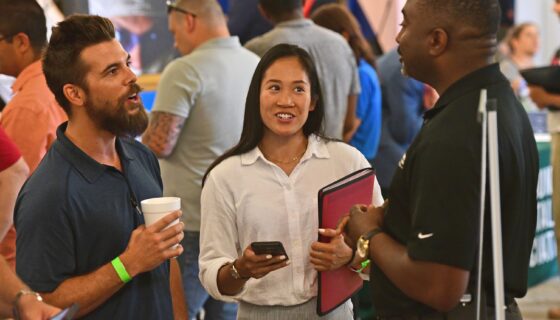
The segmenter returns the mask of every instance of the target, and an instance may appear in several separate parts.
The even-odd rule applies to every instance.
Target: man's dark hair
[[[43,68],[48,86],[54,94],[57,101],[69,116],[71,113],[70,103],[64,95],[63,90],[64,85],[69,84],[77,85],[87,91],[85,77],[89,69],[80,58],[81,52],[86,48],[97,44],[115,39],[115,30],[113,25],[109,19],[98,16],[86,15],[72,15],[53,28],[52,36],[43,56]]]
[[[308,52],[298,46],[287,44],[278,44],[265,53],[258,64],[252,78],[246,100],[243,127],[240,139],[237,145],[226,152],[212,163],[207,170],[203,178],[203,184],[211,170],[227,158],[245,153],[255,148],[259,144],[263,137],[265,130],[265,125],[262,119],[260,108],[261,85],[266,72],[274,62],[280,59],[285,58],[293,57],[297,58],[309,78],[312,101],[316,101],[314,110],[310,111],[307,119],[303,127],[303,134],[307,137],[314,134],[322,137],[322,126],[324,118],[324,107],[322,93],[316,68],[312,59]]]
[[[26,34],[35,53],[39,54],[45,45],[47,40],[46,19],[43,10],[35,0],[0,0],[0,35],[8,42],[12,41],[13,37],[19,33]]]
[[[301,10],[303,6],[302,0],[259,0],[259,4],[266,13],[275,18],[288,14],[292,13],[297,10]]]
[[[499,25],[501,16],[501,8],[498,0],[420,0],[420,2],[427,10],[436,14],[435,19],[442,19],[448,23],[461,26],[467,26],[477,30],[481,36],[496,35],[499,29]]]

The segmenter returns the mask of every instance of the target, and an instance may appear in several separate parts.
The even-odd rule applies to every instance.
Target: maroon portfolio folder
[[[320,190],[318,194],[319,205],[319,228],[326,228],[335,229],[341,217],[348,213],[353,205],[360,204],[370,205],[372,202],[372,198],[375,176],[375,171],[371,168],[366,168],[357,171],[347,176],[328,185]],[[336,308],[342,304],[361,288],[363,282],[359,275],[348,268],[343,267],[336,270],[324,272],[319,272],[318,279],[318,289],[317,314],[323,316]],[[330,238],[325,238],[320,235],[319,241],[324,242],[328,242]]]

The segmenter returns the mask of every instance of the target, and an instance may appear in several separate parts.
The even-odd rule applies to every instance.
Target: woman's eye
[[[270,87],[269,85],[269,90],[277,91],[281,89],[280,88],[278,85],[271,85]]]
[[[293,90],[298,93],[302,93],[306,91],[305,90],[303,87],[297,87]]]

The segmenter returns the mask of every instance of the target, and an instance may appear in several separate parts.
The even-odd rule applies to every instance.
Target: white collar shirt
[[[317,194],[319,189],[357,170],[371,166],[358,150],[344,143],[334,141],[328,142],[313,135],[309,138],[307,150],[289,176],[279,167],[266,159],[260,150],[256,148],[244,154],[228,158],[213,169],[204,186],[201,199],[201,229],[199,265],[201,282],[208,292],[215,298],[227,301],[239,300],[258,305],[281,305],[285,306],[301,304],[317,295],[317,273],[310,262],[309,252],[311,245],[318,237],[318,205]],[[217,284],[217,275],[220,268],[225,264],[233,261],[239,257],[247,246],[254,241],[282,241],[291,262],[287,267],[272,272],[260,279],[249,279],[240,294],[234,296],[225,296],[220,293]],[[379,206],[384,202],[376,179],[372,197],[374,205]]]

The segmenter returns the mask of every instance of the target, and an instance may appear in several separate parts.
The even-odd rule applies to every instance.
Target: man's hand
[[[330,243],[315,242],[312,244],[310,252],[310,261],[314,266],[317,271],[325,271],[337,269],[349,263],[352,256],[353,251],[344,241],[344,237],[341,233],[344,225],[339,223],[337,230],[331,229],[319,229],[319,232],[322,236],[331,238]]]
[[[346,242],[351,248],[355,248],[358,239],[362,234],[379,227],[383,227],[384,213],[388,203],[387,199],[382,206],[378,207],[371,206],[367,207],[364,205],[357,205],[353,207],[350,212],[350,217],[346,223],[345,232],[346,237],[345,238]]]
[[[237,259],[235,266],[241,277],[246,278],[250,277],[258,279],[264,277],[269,273],[287,266],[290,262],[286,256],[258,255],[257,256],[249,245],[244,251],[242,256]]]
[[[150,271],[168,259],[179,256],[184,251],[180,243],[184,236],[183,231],[184,224],[181,222],[166,229],[169,224],[181,216],[181,211],[174,211],[148,227],[143,225],[134,230],[132,234],[127,248],[121,256],[121,259],[131,277],[133,277],[140,273]],[[172,246],[179,244],[176,248],[172,248]]]
[[[47,320],[58,313],[61,310],[45,303],[37,300],[37,297],[30,295],[25,295],[19,299],[16,307],[19,313],[19,319],[24,320]]]

